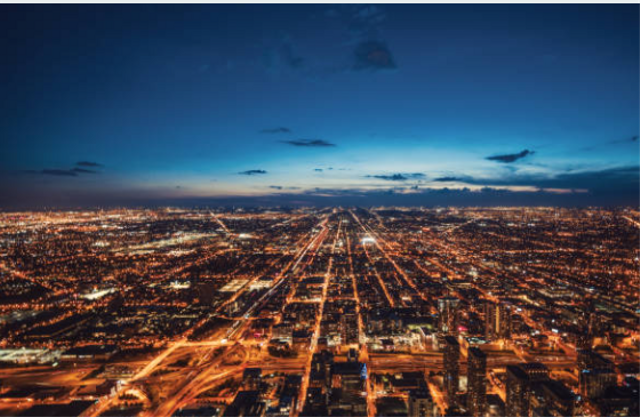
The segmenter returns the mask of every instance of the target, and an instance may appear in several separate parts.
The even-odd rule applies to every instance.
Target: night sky
[[[0,112],[0,208],[141,205],[601,205],[638,205],[639,173],[639,5],[197,5],[183,6],[163,5],[1,5],[0,10]]]

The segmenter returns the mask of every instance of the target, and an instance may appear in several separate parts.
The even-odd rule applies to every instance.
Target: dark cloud
[[[82,168],[75,167],[71,169],[53,169],[31,170],[21,171],[27,174],[33,174],[49,176],[70,177],[76,177],[82,174],[98,174],[98,171],[91,170]]]
[[[336,145],[330,142],[320,139],[299,139],[295,140],[280,141],[293,146],[302,147],[335,147]]]
[[[397,173],[390,175],[367,175],[366,178],[374,178],[389,181],[405,181],[415,179],[421,179],[425,178],[425,175],[421,173]]]
[[[447,176],[442,177],[434,178],[433,181],[438,182],[450,182],[463,181],[463,179],[459,177]]]
[[[80,168],[76,167],[70,170],[73,171],[73,172],[81,174],[98,174],[99,172],[97,171],[84,168]]]
[[[103,165],[99,163],[95,162],[87,161],[78,161],[76,164],[76,166],[87,167],[95,167],[93,168],[103,167]]]
[[[390,51],[386,45],[379,41],[370,40],[359,43],[354,50],[354,57],[355,61],[353,67],[356,70],[369,70],[373,71],[382,70],[390,70],[396,68],[396,64]]]
[[[253,170],[248,170],[240,172],[237,174],[244,175],[249,175],[247,176],[256,175],[267,174],[267,172],[266,170],[256,169],[251,169]]]
[[[286,127],[276,127],[274,128],[270,128],[262,129],[259,133],[270,134],[288,133],[292,133],[292,130]]]
[[[319,172],[323,172],[323,169],[319,168],[315,168],[317,169],[314,169],[314,171]]]
[[[519,153],[513,154],[507,154],[491,156],[485,158],[485,159],[498,162],[505,163],[512,163],[527,156],[536,153],[533,151],[527,150],[525,149]]]
[[[586,189],[599,193],[619,193],[623,194],[631,192],[638,192],[640,184],[640,166],[625,166],[599,170],[589,170],[577,172],[569,172],[563,173],[551,178],[530,178],[530,185],[534,185],[542,188],[555,188]]]
[[[270,189],[279,190],[299,190],[300,188],[301,187],[289,186],[288,187],[286,186],[273,185],[269,186]]]
[[[78,173],[74,170],[52,169],[44,169],[40,171],[37,172],[43,175],[60,176],[78,176]]]
[[[586,190],[599,196],[620,194],[620,197],[638,194],[640,187],[640,166],[624,166],[605,169],[574,171],[568,171],[552,176],[538,174],[520,175],[516,174],[499,178],[480,178],[464,177],[459,180],[470,185],[491,186],[495,187],[506,186],[529,186],[544,190],[556,189],[571,190]],[[601,204],[607,204],[604,200]]]

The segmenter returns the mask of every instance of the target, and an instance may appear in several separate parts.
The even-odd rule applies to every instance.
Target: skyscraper
[[[575,401],[575,397],[572,391],[561,382],[554,380],[548,380],[543,384],[545,402],[546,404],[546,415],[554,417],[571,416],[574,414]]]
[[[457,334],[457,318],[459,301],[460,300],[454,297],[445,297],[438,299],[439,327],[439,332],[443,334]]]
[[[467,406],[469,415],[475,417],[484,416],[486,408],[486,354],[477,347],[470,347],[468,353],[468,385]]]
[[[520,365],[521,369],[524,370],[528,377],[530,383],[534,383],[538,382],[547,381],[549,378],[549,370],[545,364],[538,362],[528,362]]]
[[[528,417],[529,401],[529,379],[527,374],[523,369],[518,366],[508,364],[507,369],[506,394],[506,415],[510,417]]]
[[[444,386],[446,393],[449,406],[452,406],[456,404],[456,396],[459,385],[459,369],[460,347],[458,342],[455,337],[451,336],[445,336],[444,363],[444,367],[445,371],[444,376]]]
[[[584,398],[591,399],[595,399],[599,397],[610,387],[616,385],[617,376],[614,370],[614,364],[610,361],[592,350],[587,349],[578,351],[578,355],[577,362],[579,370],[579,383],[580,393]]]
[[[485,334],[487,338],[491,339],[496,337],[501,338],[509,337],[511,332],[511,305],[503,304],[499,304],[489,301],[487,301],[484,307],[485,319]]]
[[[535,417],[540,416],[549,416],[549,410],[547,406],[547,401],[548,397],[545,393],[545,384],[551,381],[549,378],[549,370],[543,363],[535,362],[529,362],[518,365],[526,373],[528,378],[529,400],[529,411],[531,415]]]

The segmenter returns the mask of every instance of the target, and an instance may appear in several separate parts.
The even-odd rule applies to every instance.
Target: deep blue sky
[[[187,6],[157,5],[1,5],[0,72],[0,144],[0,207],[126,204],[232,203],[237,204],[541,204],[638,204],[639,161],[639,5],[191,5]]]

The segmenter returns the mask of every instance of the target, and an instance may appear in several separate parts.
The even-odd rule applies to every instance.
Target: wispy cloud
[[[271,189],[278,190],[300,190],[300,187],[292,186],[284,186],[276,185],[272,185],[268,187]]]
[[[519,153],[511,154],[505,154],[486,157],[487,160],[495,161],[503,163],[512,163],[518,160],[526,157],[535,153],[536,152],[525,149]]]
[[[82,174],[99,174],[100,172],[83,168],[75,167],[71,169],[53,169],[31,170],[21,171],[26,174],[32,174],[49,176],[68,177],[76,177]]]
[[[640,137],[636,135],[622,139],[611,140],[603,143],[598,144],[585,147],[580,150],[585,151],[591,151],[599,148],[606,147],[610,145],[621,145],[626,144],[637,143]]]
[[[251,169],[253,170],[249,170],[238,172],[239,175],[249,175],[247,176],[258,175],[267,174],[267,172],[266,170],[258,169]]]
[[[87,161],[78,161],[77,163],[76,161],[76,166],[87,167],[95,167],[93,168],[103,167],[103,165],[99,163],[95,162]]]
[[[295,140],[291,140],[282,141],[280,142],[294,146],[301,147],[334,147],[338,145],[321,139],[299,139]]]
[[[40,171],[37,172],[43,175],[62,176],[78,176],[77,172],[73,170],[53,169],[44,169]]]
[[[621,144],[638,142],[639,136],[636,135],[629,138],[622,139],[610,141],[609,143],[612,144]]]
[[[426,177],[423,173],[397,173],[390,175],[367,175],[366,178],[374,178],[383,180],[388,181],[404,181],[416,179],[422,179]]]
[[[286,127],[276,127],[274,128],[267,128],[260,130],[260,133],[267,134],[285,134],[292,133],[292,130]]]
[[[84,168],[81,168],[75,167],[70,171],[81,174],[99,174],[99,172],[97,171]]]

